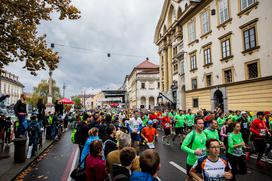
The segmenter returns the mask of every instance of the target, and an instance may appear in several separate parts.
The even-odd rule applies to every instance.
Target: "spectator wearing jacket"
[[[130,135],[125,133],[121,133],[121,134],[117,140],[117,143],[118,149],[111,152],[107,155],[106,163],[108,171],[111,172],[112,170],[112,165],[115,164],[121,164],[120,157],[120,153],[122,149],[126,147],[130,147],[131,145],[131,139]],[[131,170],[136,171],[140,171],[139,158],[139,156],[136,156],[136,159],[134,159],[132,165]]]
[[[15,114],[17,117],[19,121],[19,124],[18,131],[17,131],[15,136],[18,137],[26,137],[26,135],[27,127],[25,118],[27,114],[26,107],[26,98],[24,94],[21,94],[20,98],[16,103],[14,106],[14,110]]]
[[[85,162],[86,166],[85,168],[86,178],[87,181],[103,181],[106,177],[107,176],[106,169],[106,165],[105,160],[102,159],[102,141],[98,140],[96,140],[92,142],[90,146],[90,152],[87,157]]]
[[[136,157],[136,152],[135,148],[131,147],[124,147],[120,152],[120,158],[121,166],[118,164],[113,164],[112,167],[112,172],[111,174],[112,180],[117,181],[129,181],[131,174],[131,170],[133,163],[133,161]]]
[[[88,139],[86,141],[83,149],[81,155],[80,162],[82,162],[82,163],[81,167],[83,168],[84,167],[84,163],[83,160],[85,160],[90,151],[90,145],[93,141],[98,140],[99,140],[98,134],[99,130],[96,128],[91,128],[88,133],[89,135]]]
[[[151,149],[146,149],[148,150],[143,151],[140,156],[140,164],[141,172],[133,172],[130,178],[130,181],[158,181],[161,179],[159,179],[157,174],[160,168],[160,159],[159,155],[155,150]]]
[[[105,138],[106,138],[104,142],[104,148],[103,153],[106,160],[108,154],[112,151],[116,150],[117,148],[117,142],[115,138],[116,134],[116,129],[114,125],[112,124],[110,124],[107,128],[107,134]]]

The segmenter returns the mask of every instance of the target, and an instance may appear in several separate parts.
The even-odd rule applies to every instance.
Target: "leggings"
[[[266,146],[265,141],[264,139],[260,139],[258,140],[254,140],[254,141],[253,143],[257,153],[258,153],[257,161],[261,160],[262,157],[265,151]]]
[[[236,175],[238,174],[243,175],[247,173],[247,167],[245,161],[245,157],[243,155],[238,157],[239,156],[235,156],[231,154],[227,153],[227,157],[229,160],[229,162],[232,168],[233,177],[235,178],[235,174]]]

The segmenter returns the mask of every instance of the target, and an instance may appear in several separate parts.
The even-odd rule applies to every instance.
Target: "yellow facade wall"
[[[193,113],[195,113],[200,109],[212,110],[211,109],[211,95],[210,90],[199,90],[201,91],[196,91],[187,93],[185,94],[186,98],[186,109],[192,109]],[[194,98],[198,98],[199,107],[197,108],[193,108],[193,99],[196,99]]]
[[[228,107],[229,110],[243,110],[256,112],[259,111],[272,111],[272,80],[267,80],[263,81],[260,81],[256,82],[237,85],[227,87]]]

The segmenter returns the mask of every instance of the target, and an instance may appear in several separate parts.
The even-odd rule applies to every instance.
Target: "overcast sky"
[[[129,74],[135,66],[145,60],[145,57],[149,57],[152,62],[159,64],[159,59],[157,53],[157,48],[153,42],[153,39],[156,25],[159,19],[163,4],[163,0],[72,0],[73,4],[81,11],[81,18],[78,20],[67,20],[61,21],[54,17],[52,22],[44,22],[39,27],[39,34],[47,34],[47,42],[51,42],[56,44],[54,50],[58,52],[61,58],[58,69],[53,72],[53,76],[60,88],[65,82],[66,86],[65,96],[72,96],[70,95],[80,94],[85,90],[89,93],[102,89],[111,89],[120,87],[124,81],[125,75]],[[15,63],[8,66],[7,70],[18,75],[20,80],[25,86],[25,92],[31,92],[36,85],[43,79],[48,79],[48,72],[40,71],[36,77],[32,76],[28,71],[22,69],[23,63]],[[84,50],[72,48],[68,46],[83,48],[88,50]],[[112,53],[109,59],[106,52]]]

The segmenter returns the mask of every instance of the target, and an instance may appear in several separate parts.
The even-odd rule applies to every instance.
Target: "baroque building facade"
[[[1,87],[1,94],[7,95],[11,96],[10,97],[6,99],[6,105],[11,105],[15,104],[20,97],[20,96],[23,92],[24,85],[19,81],[19,77],[9,72],[2,70],[1,71],[0,83]]]
[[[159,89],[160,85],[159,78],[159,66],[154,64],[147,59],[134,68],[128,77],[127,82],[128,80],[128,94],[129,108],[134,109],[154,109],[154,108],[157,104],[157,98],[159,94]]]
[[[154,41],[159,48],[160,62],[160,78],[161,86],[160,90],[171,97],[174,91],[174,80],[178,81],[177,88],[178,92],[177,96],[181,103],[178,108],[186,109],[191,108],[195,111],[202,108],[209,110],[213,110],[217,107],[221,107],[224,111],[233,110],[239,110],[258,111],[263,110],[272,111],[272,50],[271,46],[272,38],[269,34],[272,26],[272,11],[269,10],[272,5],[272,1],[266,0],[172,0],[165,0],[161,16],[157,26]],[[175,69],[178,69],[177,74],[175,74]]]

